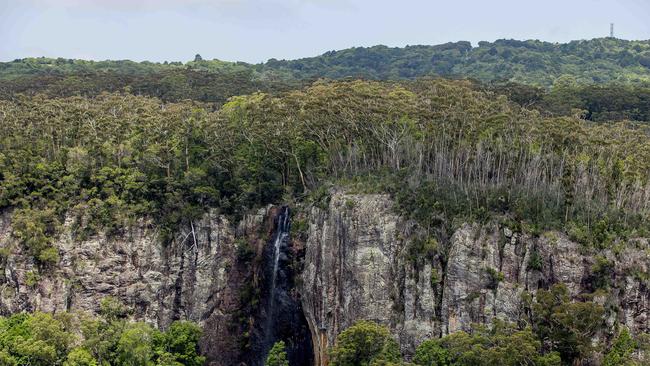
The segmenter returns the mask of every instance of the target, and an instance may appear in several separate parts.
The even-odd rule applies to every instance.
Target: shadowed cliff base
[[[274,224],[273,235],[264,248],[262,259],[263,263],[263,275],[260,302],[261,306],[256,316],[251,341],[251,352],[243,358],[247,365],[256,366],[263,366],[267,355],[274,344],[279,341],[283,341],[286,345],[287,357],[290,365],[311,365],[313,361],[313,355],[311,335],[300,302],[299,295],[295,287],[296,266],[299,260],[299,254],[293,245],[290,234],[290,207],[273,207],[271,214]]]

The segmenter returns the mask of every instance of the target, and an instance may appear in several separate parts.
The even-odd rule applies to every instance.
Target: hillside
[[[326,77],[330,78],[361,77],[376,79],[397,79],[439,75],[448,77],[471,78],[483,81],[500,81],[504,80],[540,86],[550,86],[561,75],[571,75],[582,83],[620,82],[625,83],[648,83],[650,74],[650,41],[629,41],[606,38],[560,44],[536,41],[498,40],[493,43],[481,42],[474,48],[468,41],[432,46],[409,46],[402,48],[392,48],[380,46],[332,51],[317,57],[288,61],[269,60],[264,66],[276,70],[285,70],[300,78],[309,77]]]
[[[460,42],[431,46],[353,48],[297,60],[270,60],[259,65],[196,58],[189,62],[94,61],[36,58],[0,63],[0,365],[21,366],[414,366],[641,366],[650,362],[650,42],[603,38],[559,44],[537,41]]]
[[[347,77],[359,77],[381,80],[409,79],[426,76],[439,76],[477,79],[481,81],[507,81],[550,87],[556,79],[563,75],[573,76],[581,83],[606,83],[610,82],[646,84],[650,83],[650,41],[630,41],[612,38],[598,38],[559,44],[537,41],[498,40],[494,42],[481,42],[475,47],[464,41],[433,46],[421,45],[392,48],[384,46],[360,47],[328,52],[319,56],[294,60],[270,60],[262,64],[230,63],[216,60],[208,61],[198,58],[194,61],[183,64],[179,62],[163,63],[120,61],[103,61],[97,62],[80,60],[33,58],[0,63],[0,79],[7,80],[25,76],[56,76],[95,73],[116,73],[122,75],[142,75],[186,69],[214,73],[233,73],[249,71],[254,74],[253,78],[264,80],[271,76],[293,80],[321,78],[341,79]]]
[[[345,365],[346,357],[370,346],[353,342],[360,337],[375,337],[380,347],[368,355],[377,362],[432,364],[431,357],[441,357],[449,365],[507,364],[561,365],[648,361],[648,238],[650,234],[650,133],[647,123],[611,120],[607,113],[596,123],[577,113],[553,116],[542,98],[534,109],[508,99],[536,89],[513,84],[506,94],[464,80],[420,79],[411,81],[317,81],[304,88],[236,96],[219,106],[192,100],[169,102],[124,91],[87,96],[14,95],[0,102],[0,258],[2,290],[0,328],[0,358],[46,366],[79,357],[129,366],[138,355],[158,364],[200,365],[206,356],[209,365],[262,364],[275,341],[283,340],[292,364]],[[551,95],[564,102],[579,87],[561,83]]]
[[[209,103],[217,109],[233,96],[261,92],[275,94],[305,87],[318,78],[332,79],[361,78],[400,82],[421,78],[451,77],[472,80],[475,89],[502,94],[522,106],[536,110],[547,116],[570,116],[578,114],[591,121],[623,120],[650,121],[650,47],[648,41],[628,41],[606,38],[560,44],[531,41],[500,40],[493,43],[481,42],[478,47],[472,47],[467,41],[435,46],[411,46],[403,48],[391,48],[380,46],[333,51],[316,57],[289,61],[270,60],[266,63],[256,65],[199,59],[183,64],[179,62],[161,63],[122,61],[92,61],[38,58],[24,59],[0,64],[0,99],[11,99],[20,94],[30,95],[43,94],[49,97],[96,96],[104,92],[124,92],[158,98],[167,102],[176,102],[189,99]]]

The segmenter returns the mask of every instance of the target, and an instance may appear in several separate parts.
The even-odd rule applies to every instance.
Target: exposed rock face
[[[327,348],[333,344],[338,333],[359,319],[370,319],[389,326],[408,356],[423,339],[470,328],[472,323],[490,323],[495,317],[515,321],[522,315],[521,293],[563,282],[574,296],[595,291],[591,286],[596,256],[561,234],[551,232],[534,238],[497,225],[464,224],[444,244],[448,249],[445,263],[440,256],[419,257],[408,249],[423,236],[417,226],[396,214],[388,195],[349,194],[336,190],[324,207],[303,207],[296,220],[304,221],[304,233],[293,239],[291,268],[296,269],[295,288],[289,292],[300,303],[311,332],[315,364],[326,365]],[[59,265],[40,269],[12,238],[8,213],[0,216],[0,248],[11,248],[10,256],[0,260],[0,314],[37,310],[54,312],[67,310],[98,311],[100,300],[107,295],[118,297],[133,309],[133,317],[164,327],[176,319],[190,319],[204,325],[205,335],[201,345],[212,365],[236,365],[247,362],[247,355],[254,348],[259,313],[250,290],[265,287],[264,253],[268,253],[277,208],[270,207],[245,217],[237,224],[211,212],[191,227],[181,231],[171,243],[162,245],[152,224],[143,221],[123,234],[112,237],[99,235],[80,242],[74,239],[69,221],[55,243],[61,257]],[[609,293],[597,292],[593,299],[605,305],[609,324],[621,321],[635,333],[650,331],[650,245],[647,239],[639,239],[621,246],[621,250],[598,253],[614,265],[606,275],[611,285]]]
[[[327,209],[312,208],[309,217],[310,221],[302,279],[303,284],[302,293],[303,307],[312,332],[312,339],[319,340],[314,342],[316,358],[323,364],[327,346],[332,345],[337,334],[360,319],[370,319],[389,326],[399,335],[401,343],[406,346],[438,333],[439,326],[436,322],[435,309],[436,298],[430,285],[429,274],[425,274],[426,268],[422,271],[415,271],[406,265],[403,254],[405,246],[405,226],[392,210],[392,202],[385,195],[347,195],[338,192],[332,196]]]
[[[484,227],[465,225],[452,236],[450,256],[444,286],[442,308],[442,318],[448,320],[443,326],[442,333],[446,334],[459,330],[467,330],[472,322],[490,323],[494,317],[514,321],[521,317],[521,295],[523,291],[534,292],[541,288],[546,288],[555,283],[565,283],[573,297],[594,292],[592,285],[597,253],[591,252],[559,233],[550,232],[538,238],[514,234],[507,236],[497,227]],[[648,317],[650,313],[650,284],[646,277],[650,270],[650,247],[647,240],[637,240],[626,245],[626,249],[617,255],[608,250],[599,254],[613,264],[613,270],[605,275],[612,286],[610,292],[595,293],[594,300],[606,306],[611,322],[616,319],[636,333],[648,332],[650,328]],[[503,275],[503,280],[493,289],[486,288],[491,280],[490,267]],[[540,259],[538,268],[531,259],[532,255]]]
[[[97,235],[81,242],[74,240],[70,220],[65,224],[61,235],[54,244],[58,249],[61,259],[58,265],[40,269],[12,236],[8,212],[0,218],[0,248],[9,248],[11,252],[2,267],[0,278],[0,311],[2,315],[23,311],[43,311],[47,312],[76,311],[98,312],[101,299],[110,295],[118,298],[133,310],[133,318],[164,327],[176,319],[189,319],[204,325],[206,330],[202,345],[203,350],[215,365],[234,365],[243,357],[245,339],[240,336],[247,331],[248,324],[239,321],[247,305],[241,303],[242,293],[259,281],[259,263],[254,259],[261,257],[265,243],[265,231],[272,230],[272,223],[268,224],[268,209],[263,209],[256,214],[247,216],[235,227],[225,217],[211,213],[179,233],[170,243],[163,245],[152,224],[142,221],[122,234],[110,237]],[[249,260],[243,262],[238,255],[238,246],[244,245],[251,251]]]
[[[516,321],[522,313],[521,295],[525,291],[532,292],[558,282],[565,283],[573,296],[593,292],[589,285],[596,256],[559,233],[550,232],[538,238],[522,235],[496,225],[483,226],[466,224],[456,231],[450,239],[446,264],[437,259],[422,260],[409,254],[408,247],[418,236],[413,224],[400,219],[394,212],[391,201],[387,195],[351,195],[336,191],[326,208],[312,208],[310,212],[302,291],[303,307],[312,332],[317,362],[325,364],[326,348],[332,345],[338,333],[359,319],[371,319],[390,327],[406,354],[410,354],[422,339],[470,329],[472,323],[491,323],[494,318]],[[650,328],[650,288],[647,278],[650,268],[650,247],[646,239],[627,244],[621,253],[606,251],[600,254],[613,263],[614,270],[609,273],[612,291],[595,296],[595,300],[607,305],[610,325],[617,320],[626,325],[635,333],[648,332]]]
[[[259,260],[263,277],[254,288],[252,299],[244,299],[243,303],[256,304],[256,306],[249,306],[249,318],[252,322],[250,327],[246,330],[250,336],[246,347],[247,351],[240,360],[248,366],[264,366],[268,353],[276,342],[280,340],[284,342],[288,360],[291,365],[312,365],[313,359],[311,333],[303,312],[299,294],[296,287],[295,280],[299,278],[296,274],[300,269],[299,261],[303,254],[304,250],[300,242],[291,240],[290,235],[290,211],[288,207],[274,207],[271,212],[273,227],[271,239],[266,246]]]

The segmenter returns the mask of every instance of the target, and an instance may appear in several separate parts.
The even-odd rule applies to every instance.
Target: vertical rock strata
[[[635,239],[625,244],[621,250],[593,253],[556,231],[533,237],[496,225],[463,224],[444,245],[447,250],[446,264],[435,258],[415,258],[409,247],[423,236],[416,224],[400,218],[387,194],[351,194],[335,190],[325,206],[302,207],[300,217],[306,224],[293,246],[296,272],[294,296],[300,303],[311,332],[315,363],[320,365],[338,333],[360,319],[374,320],[389,327],[405,353],[410,355],[423,339],[469,329],[472,323],[491,323],[494,317],[514,321],[522,315],[521,294],[559,282],[565,283],[573,296],[592,292],[590,277],[597,253],[613,263],[609,292],[597,291],[593,300],[606,305],[608,323],[624,323],[633,333],[650,332],[650,245],[647,239]],[[100,234],[81,241],[75,238],[72,222],[68,220],[55,243],[62,260],[55,266],[41,269],[11,235],[10,212],[0,215],[0,247],[10,254],[0,259],[0,315],[23,311],[83,311],[97,313],[102,298],[110,295],[118,298],[131,308],[133,317],[164,328],[175,319],[190,319],[204,326],[205,334],[201,345],[212,365],[232,365],[244,361],[254,339],[246,336],[255,326],[257,310],[250,292],[264,283],[263,254],[273,234],[273,220],[278,208],[269,207],[247,216],[236,224],[215,213],[208,213],[191,227],[180,230],[172,241],[162,245],[154,225],[144,220],[114,237]],[[537,263],[531,266],[533,254]]]

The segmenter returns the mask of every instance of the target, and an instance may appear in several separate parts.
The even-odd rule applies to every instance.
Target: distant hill
[[[360,47],[328,52],[318,56],[294,60],[280,60],[270,59],[266,63],[254,65],[241,62],[233,63],[218,60],[162,63],[122,61],[93,61],[41,58],[30,58],[0,63],[0,81],[28,76],[35,77],[51,76],[59,77],[72,74],[113,73],[134,77],[183,70],[220,74],[247,73],[251,81],[282,80],[291,81],[320,78],[339,79],[349,77],[359,77],[382,80],[411,79],[426,76],[439,76],[477,79],[481,81],[509,81],[541,86],[550,86],[561,75],[571,75],[580,83],[603,83],[650,84],[650,41],[631,41],[612,38],[598,38],[561,44],[538,41],[498,40],[494,42],[480,42],[476,48],[466,41],[431,46],[421,45],[393,48],[384,46]]]
[[[630,41],[611,38],[600,38],[587,41],[573,41],[569,43],[559,44],[537,41],[498,40],[493,43],[480,41],[477,47],[472,47],[469,42],[459,42],[433,46],[409,46],[402,48],[391,48],[384,46],[376,46],[368,48],[354,48],[326,53],[320,56],[290,61],[269,60],[264,67],[292,72],[296,77],[317,77],[340,78],[351,76],[361,76],[374,79],[392,79],[413,78],[428,75],[435,75],[451,77],[473,78],[483,81],[504,80],[542,86],[551,86],[555,79],[563,75],[573,75],[579,82],[590,83],[620,82],[627,83],[650,83],[650,41]]]
[[[474,48],[468,41],[432,46],[409,46],[402,48],[379,46],[331,51],[319,56],[295,60],[270,60],[263,64],[196,59],[187,63],[173,62],[94,61],[42,58],[30,58],[0,63],[0,99],[12,99],[21,94],[28,95],[44,94],[49,97],[85,96],[92,97],[105,92],[118,92],[155,97],[167,102],[190,100],[210,103],[217,109],[231,97],[259,92],[274,94],[303,88],[320,78],[333,79],[359,78],[407,83],[414,79],[437,77],[471,79],[476,89],[500,94],[525,107],[536,109],[546,115],[573,115],[577,113],[592,121],[623,120],[650,121],[650,41],[627,41],[611,37],[562,44],[534,41],[499,40],[493,43],[481,42]]]

